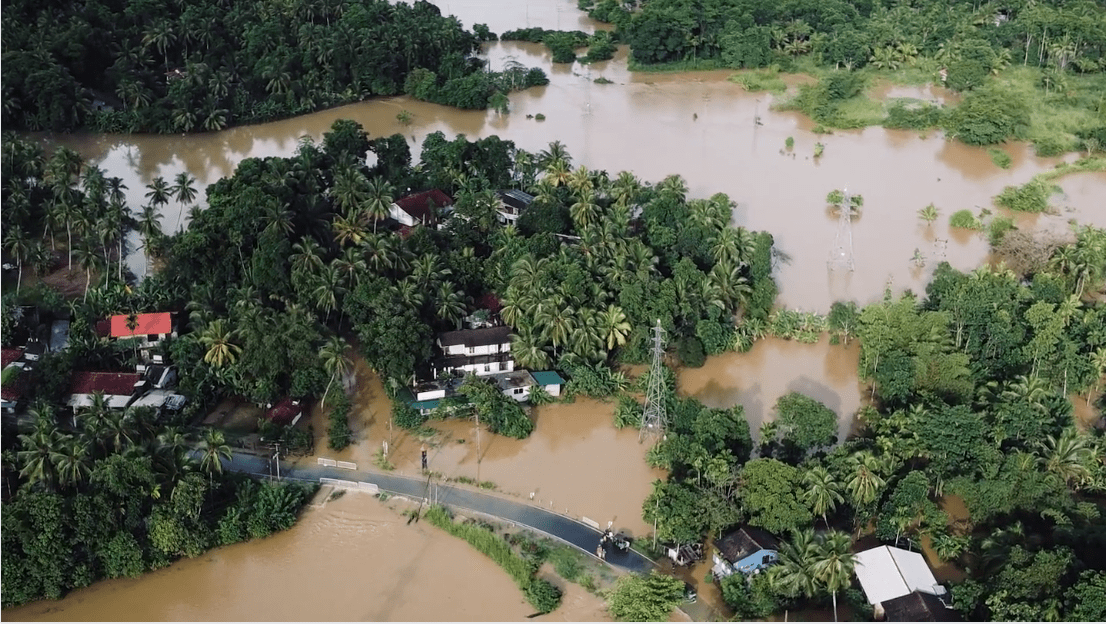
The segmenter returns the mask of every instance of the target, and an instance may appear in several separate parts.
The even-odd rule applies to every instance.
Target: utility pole
[[[853,217],[859,215],[859,207],[863,204],[860,196],[851,196],[845,188],[842,202],[838,207],[838,226],[833,249],[829,261],[829,265],[831,269],[839,267],[844,268],[851,272],[854,270],[853,247],[853,240],[851,228],[851,221]]]
[[[659,319],[653,329],[654,337],[653,357],[649,375],[649,382],[640,426],[639,443],[643,441],[646,436],[654,437],[659,439],[664,437],[667,424],[665,374],[663,361],[664,347],[663,336],[664,332]]]
[[[477,408],[476,413],[476,426],[477,448],[477,482],[480,483],[481,451],[480,424],[479,417],[479,411]]]
[[[280,479],[280,461],[279,442],[274,444],[275,449],[275,453],[273,457],[275,461],[276,467],[276,479],[279,483]]]

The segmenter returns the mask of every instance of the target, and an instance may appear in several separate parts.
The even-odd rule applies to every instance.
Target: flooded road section
[[[3,612],[3,620],[208,621],[522,621],[534,612],[517,587],[503,570],[468,544],[425,523],[408,525],[395,502],[383,503],[365,494],[350,493],[317,509],[308,509],[292,529],[262,540],[220,548],[135,579],[108,580],[73,592],[60,601],[44,601]],[[588,621],[608,619],[602,600],[573,585],[568,585],[564,603],[559,610],[536,619],[547,621]]]
[[[861,387],[858,377],[859,345],[854,341],[847,346],[831,345],[828,338],[811,345],[774,338],[757,341],[748,353],[731,353],[710,357],[702,368],[694,369],[681,369],[678,374],[678,386],[681,393],[695,397],[710,407],[723,408],[741,403],[755,440],[761,424],[775,419],[774,406],[779,397],[794,391],[818,400],[839,415],[839,439],[843,439],[853,431],[855,413],[862,406]]]
[[[652,529],[641,519],[641,504],[651,491],[653,480],[665,478],[664,472],[650,468],[645,461],[646,446],[639,444],[636,429],[616,430],[613,425],[614,404],[580,398],[570,404],[561,403],[534,408],[535,430],[528,439],[517,440],[489,433],[484,425],[479,436],[481,462],[477,465],[477,436],[474,420],[430,420],[421,434],[390,426],[390,405],[379,379],[357,358],[355,366],[358,381],[349,422],[356,442],[340,453],[325,448],[326,415],[317,409],[312,415],[318,456],[357,464],[359,468],[371,468],[387,440],[389,449],[388,459],[398,474],[421,475],[421,449],[426,446],[430,471],[440,473],[442,480],[470,479],[495,484],[493,491],[528,501],[533,492],[533,503],[577,518],[588,517],[605,526],[608,521],[636,536]],[[317,456],[297,460],[309,464],[317,462]]]
[[[750,93],[728,79],[733,71],[652,74],[628,72],[624,47],[612,61],[589,65],[554,65],[543,45],[496,42],[485,46],[492,68],[500,68],[510,60],[546,69],[552,84],[511,95],[511,113],[457,110],[400,97],[384,98],[272,123],[188,136],[81,135],[46,137],[47,142],[65,143],[127,182],[131,206],[141,206],[146,185],[157,174],[167,178],[187,169],[203,186],[230,174],[248,156],[291,156],[303,135],[318,141],[336,119],[350,118],[360,122],[373,137],[401,133],[410,139],[415,157],[425,135],[436,131],[473,138],[498,135],[527,150],[539,151],[555,140],[563,141],[577,164],[614,173],[628,169],[645,181],[657,181],[674,172],[687,179],[691,196],[703,197],[721,190],[737,201],[733,223],[774,234],[779,248],[790,257],[777,270],[783,306],[825,312],[834,300],[851,299],[863,303],[879,299],[885,287],[920,291],[941,259],[968,271],[985,260],[988,248],[984,235],[949,231],[947,218],[958,209],[985,209],[1005,185],[1023,183],[1061,160],[1036,158],[1025,143],[1001,146],[1014,160],[1008,171],[994,166],[986,150],[946,140],[939,132],[926,135],[875,128],[814,135],[812,121],[801,114],[771,110],[780,97],[765,93]],[[491,22],[496,31],[527,25],[594,30],[595,26],[567,2],[483,0],[438,3],[466,23]],[[1068,218],[1106,225],[1100,199],[1106,195],[1106,174],[1086,174],[1064,187],[1067,193],[1056,201],[1062,215],[1032,220],[1061,227]],[[837,220],[826,212],[825,197],[830,190],[846,188],[865,197],[863,212],[851,225],[854,271],[828,271],[827,262],[839,230]],[[932,100],[956,99],[938,88],[905,88],[876,84],[870,91],[876,95]],[[175,233],[188,213],[171,204],[165,211],[163,229]],[[933,227],[924,227],[916,212],[932,202],[941,213]],[[402,125],[395,116],[404,109],[412,114],[411,125]],[[812,156],[819,142],[825,147],[820,159]],[[794,137],[794,149],[785,149],[786,138]],[[615,84],[594,84],[600,75]],[[544,113],[544,122],[526,117]],[[794,87],[801,77],[787,77]],[[141,274],[142,262],[131,263]]]

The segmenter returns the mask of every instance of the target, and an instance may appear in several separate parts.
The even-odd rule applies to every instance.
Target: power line
[[[647,437],[663,438],[667,427],[665,375],[663,360],[664,347],[663,338],[664,331],[658,318],[656,325],[653,329],[654,337],[653,357],[643,413],[640,428],[639,443]]]

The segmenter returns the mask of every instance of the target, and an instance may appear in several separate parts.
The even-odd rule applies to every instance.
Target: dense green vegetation
[[[667,621],[672,610],[684,600],[684,582],[678,579],[660,574],[654,571],[647,576],[627,575],[619,578],[614,588],[607,594],[608,608],[611,614],[620,621],[647,622]]]
[[[501,36],[502,41],[523,41],[543,44],[551,51],[553,63],[591,62],[613,59],[617,38],[611,31],[597,31],[590,35],[581,31],[561,31],[538,28],[527,28],[504,32]],[[575,49],[587,47],[589,51],[582,57],[576,57]]]
[[[670,470],[643,505],[643,520],[656,524],[659,539],[687,544],[742,522],[785,537],[779,563],[755,581],[725,580],[722,594],[740,617],[762,617],[786,608],[838,596],[865,609],[863,598],[849,587],[852,571],[849,532],[873,532],[882,541],[930,539],[939,557],[966,570],[969,578],[951,588],[955,608],[970,620],[1102,619],[1106,605],[1095,592],[1103,584],[1106,545],[1101,514],[1106,510],[1106,444],[1100,428],[1081,433],[1070,395],[1087,402],[1106,376],[1106,230],[1076,226],[1072,242],[1046,244],[1042,261],[1018,263],[1019,272],[985,267],[967,274],[941,263],[922,300],[909,293],[864,307],[836,303],[827,324],[839,337],[855,336],[861,342],[860,376],[870,382],[873,405],[861,409],[862,432],[836,446],[836,417],[815,400],[793,393],[779,399],[776,418],[762,427],[755,452],[740,407],[718,411],[677,395],[671,372],[667,407],[671,425],[667,438],[648,452],[650,463]],[[1009,228],[999,249],[1000,257],[1036,256],[1042,243]],[[943,505],[950,496],[962,500],[969,518],[950,518]],[[817,535],[811,530],[821,524],[833,530]]]
[[[752,68],[769,67],[811,73],[823,79],[821,83],[801,88],[799,98],[791,103],[827,127],[850,128],[876,124],[922,130],[944,126],[949,134],[971,144],[994,144],[1012,137],[1032,141],[1041,156],[1072,150],[1101,148],[1106,137],[1106,9],[1095,0],[961,3],[937,0],[904,3],[885,0],[835,0],[828,2],[763,3],[753,0],[645,0],[638,2],[611,0],[584,0],[579,4],[594,18],[616,24],[619,39],[630,44],[632,66],[639,69]],[[916,99],[882,103],[869,101],[861,88],[843,92],[833,88],[834,81],[864,81],[872,76],[886,77],[896,82],[943,84],[968,94],[961,105],[949,110]]]
[[[149,411],[131,408],[125,411],[109,411],[101,401],[78,412],[73,428],[45,401],[36,402],[30,413],[33,421],[23,434],[5,427],[3,458],[4,503],[2,509],[3,602],[6,607],[44,598],[58,599],[71,588],[84,587],[101,578],[135,577],[148,570],[164,567],[179,557],[195,557],[211,547],[269,535],[292,526],[312,490],[299,485],[262,483],[224,473],[223,462],[231,454],[221,432],[208,430],[202,435],[195,453],[189,451],[196,441],[188,430],[155,421]]]
[[[229,126],[267,121],[361,100],[371,96],[408,93],[420,98],[460,108],[486,108],[494,96],[548,81],[540,69],[515,68],[503,73],[489,72],[475,56],[480,41],[495,37],[479,24],[474,35],[429,2],[390,3],[385,0],[349,0],[278,3],[250,0],[239,2],[146,0],[135,3],[104,1],[81,4],[22,1],[5,3],[3,10],[3,126],[36,130],[69,130],[84,128],[104,132],[179,132],[220,130]]]
[[[470,520],[463,523],[454,522],[448,511],[438,505],[427,510],[425,517],[429,522],[456,537],[462,538],[483,554],[489,557],[506,571],[524,593],[528,601],[539,613],[549,613],[557,608],[561,601],[561,591],[549,582],[536,576],[537,569],[540,564],[540,558],[525,558],[515,553],[509,543],[497,535],[492,528],[483,526]]]

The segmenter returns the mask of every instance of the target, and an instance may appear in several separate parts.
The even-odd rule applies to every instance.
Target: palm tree
[[[184,170],[176,175],[174,185],[169,189],[173,196],[181,205],[178,215],[178,223],[182,231],[183,223],[182,218],[185,205],[191,205],[197,196],[197,192],[194,186],[196,179]]]
[[[520,366],[529,369],[539,370],[547,368],[550,363],[550,355],[545,349],[545,344],[540,335],[527,325],[522,325],[517,327],[517,333],[511,335],[512,346],[511,353]]]
[[[52,486],[56,477],[56,472],[54,462],[55,453],[60,444],[60,436],[54,424],[48,427],[38,427],[31,433],[18,435],[22,449],[17,454],[17,460],[23,467],[20,472],[20,477],[26,479],[31,484],[41,482],[48,486]]]
[[[332,376],[323,395],[322,407],[325,407],[325,400],[329,393],[330,386],[337,377],[344,377],[352,367],[352,361],[347,355],[348,345],[345,340],[338,336],[332,334],[320,350],[320,355],[324,368]]]
[[[818,581],[812,569],[817,552],[817,545],[812,528],[793,532],[790,540],[781,543],[778,553],[777,565],[769,568],[769,583],[780,593],[786,596],[811,598],[818,593]]]
[[[804,474],[803,484],[807,489],[803,492],[806,503],[810,505],[815,514],[823,517],[824,522],[828,527],[827,513],[836,509],[836,505],[843,502],[843,497],[841,493],[841,485],[832,474],[822,466],[816,466]]]
[[[373,232],[376,233],[378,223],[389,216],[393,201],[394,187],[389,183],[381,179],[374,179],[368,183],[367,195],[368,199],[365,208],[368,217],[373,220]]]
[[[579,195],[579,200],[570,207],[570,215],[575,225],[578,232],[582,232],[595,221],[598,216],[599,211],[599,207],[595,200],[593,191],[589,190],[585,190]]]
[[[1079,488],[1089,483],[1094,477],[1091,468],[1096,460],[1094,442],[1087,436],[1078,434],[1073,427],[1067,427],[1058,439],[1051,435],[1047,436],[1045,442],[1039,444],[1038,448],[1042,455],[1042,463],[1046,470],[1068,486]]]
[[[363,242],[365,233],[359,219],[336,216],[331,224],[331,229],[335,240],[342,248],[350,244],[359,245]]]
[[[347,291],[352,290],[358,286],[361,282],[361,276],[367,271],[367,265],[363,258],[360,249],[351,247],[346,249],[341,256],[333,260],[332,264],[342,277],[343,284]]]
[[[837,607],[836,596],[837,592],[848,587],[851,581],[855,565],[855,556],[851,551],[851,540],[848,534],[836,531],[819,536],[811,566],[811,570],[816,580],[823,584],[832,594],[835,622],[837,621]]]
[[[333,262],[332,263],[317,270],[314,277],[314,285],[311,294],[317,308],[325,311],[325,322],[329,322],[329,315],[332,311],[340,306],[340,298],[345,294],[345,289],[342,284],[343,279]]]
[[[454,323],[458,323],[464,314],[465,310],[464,294],[455,288],[454,284],[451,281],[447,280],[441,283],[437,290],[435,311],[440,319]]]
[[[171,196],[172,191],[163,177],[157,175],[150,184],[145,187],[149,190],[144,196],[155,206],[162,206],[167,204]]]
[[[618,346],[624,345],[632,327],[621,308],[610,303],[607,308],[599,313],[599,325],[602,337],[606,341],[608,352]]]
[[[543,327],[542,335],[551,341],[555,350],[568,342],[574,329],[575,310],[564,301],[554,301],[549,305],[540,307],[534,320]]]
[[[348,215],[356,214],[367,197],[366,190],[366,181],[364,176],[356,167],[342,167],[336,172],[331,190],[331,194],[341,213]]]
[[[854,502],[854,506],[863,506],[873,503],[886,483],[878,474],[879,460],[869,452],[861,451],[849,457],[848,461],[855,475],[846,483],[846,488]]]
[[[84,443],[72,436],[64,436],[61,441],[61,450],[52,454],[52,461],[56,468],[60,484],[77,486],[87,479],[91,472],[92,460]]]
[[[3,241],[4,248],[13,256],[18,266],[17,287],[16,293],[20,291],[22,273],[24,264],[31,256],[33,245],[32,241],[18,224],[7,227]]]
[[[200,467],[211,476],[216,472],[221,474],[223,469],[222,459],[230,460],[232,456],[231,449],[225,442],[225,437],[222,431],[209,428],[204,431],[199,447],[202,453]]]
[[[133,419],[133,412],[109,411],[104,414],[102,432],[105,442],[105,447],[110,446],[116,453],[121,452],[126,447],[132,444],[137,437],[138,432]]]
[[[149,263],[151,252],[151,243],[158,238],[161,234],[160,220],[162,215],[152,203],[144,206],[139,221],[139,231],[142,236],[146,259],[146,273],[149,274]]]
[[[233,364],[237,356],[243,349],[232,341],[237,337],[237,331],[224,327],[224,319],[216,319],[205,326],[200,335],[200,341],[207,349],[204,356],[204,361],[217,368],[221,368],[227,364]]]
[[[309,273],[317,270],[321,268],[323,264],[321,257],[323,250],[317,241],[312,236],[305,236],[298,242],[293,245],[291,249],[295,252],[291,257],[292,262],[291,267],[293,273]]]
[[[563,144],[558,140],[550,143],[547,149],[540,152],[537,157],[537,164],[542,170],[547,169],[553,163],[558,162],[563,164],[566,168],[570,166],[571,162],[571,158]]]
[[[87,301],[88,292],[91,281],[91,272],[93,268],[97,268],[100,263],[100,256],[87,239],[82,239],[76,250],[77,261],[86,271],[86,285],[84,295],[84,300]]]
[[[918,213],[919,217],[928,224],[932,224],[939,216],[939,211],[932,203],[927,206],[919,210]]]

